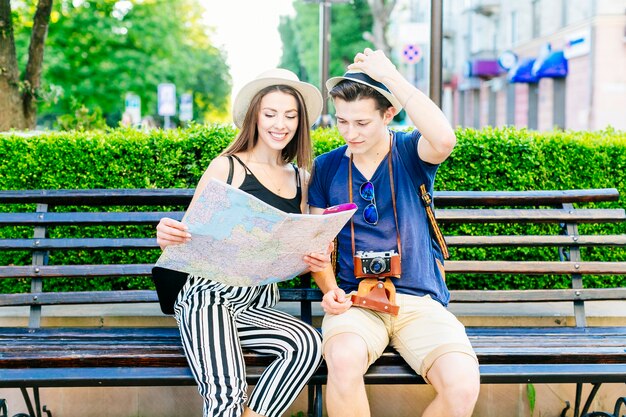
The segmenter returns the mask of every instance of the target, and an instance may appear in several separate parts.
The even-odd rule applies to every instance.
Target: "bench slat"
[[[0,305],[7,306],[46,305],[98,304],[137,303],[145,303],[158,302],[156,292],[151,290],[127,290],[123,291],[91,291],[54,293],[56,292],[40,293],[10,294],[0,294]]]
[[[453,303],[481,303],[538,302],[592,301],[626,300],[626,288],[608,288],[606,289],[575,289],[513,290],[451,290],[451,301]],[[7,306],[50,305],[94,304],[139,303],[157,303],[158,299],[155,291],[149,290],[126,290],[124,291],[93,291],[53,293],[0,294],[0,305]],[[319,302],[322,298],[321,292],[316,289],[280,289],[281,300],[287,302]]]
[[[446,273],[475,273],[498,274],[525,274],[529,275],[544,274],[566,274],[626,275],[626,262],[562,262],[540,261],[447,261],[445,265]],[[151,274],[154,264],[113,264],[109,265],[44,265],[0,266],[0,278],[55,277],[92,277],[115,276],[147,276]]]
[[[182,219],[184,212],[59,212],[33,212],[31,213],[0,213],[0,225],[9,225],[13,226],[22,225],[50,226],[61,225],[135,225],[141,224],[156,225],[164,217],[170,217],[178,220]]]
[[[169,340],[179,344],[180,337],[178,328],[174,327],[47,327],[40,328],[12,327],[0,327],[0,340],[4,339],[10,342],[21,339],[28,340],[66,339],[87,340],[104,340],[109,339],[114,342],[124,339],[137,343],[146,340]],[[585,327],[562,326],[536,327],[520,326],[502,327],[498,326],[490,327],[479,327],[467,326],[467,334],[475,340],[491,338],[523,340],[522,336],[537,338],[542,337],[570,342],[572,338],[595,338],[604,339],[612,337],[626,338],[626,327],[603,326]],[[391,347],[383,355],[394,351]]]
[[[446,273],[453,273],[526,274],[574,274],[621,275],[626,274],[626,262],[562,262],[540,261],[447,261],[445,265]],[[52,265],[40,266],[0,266],[0,279],[7,278],[36,277],[90,277],[113,276],[150,276],[153,264],[122,264],[98,265],[62,265],[56,266]]]
[[[562,235],[558,236],[550,235],[510,235],[508,236],[445,236],[447,245],[453,247],[492,247],[499,246],[503,247],[518,246],[538,247],[567,246],[573,247],[580,246],[626,246],[626,235],[588,235],[568,236]],[[40,239],[0,239],[0,250],[66,250],[101,249],[159,249],[155,238],[42,238]]]
[[[500,273],[504,274],[508,273],[515,274],[574,274],[621,275],[626,274],[626,262],[562,262],[540,261],[447,261],[445,264],[446,273],[489,273],[496,274]]]
[[[550,190],[528,191],[434,191],[434,201],[436,207],[453,206],[555,206],[565,203],[582,203],[612,201],[619,201],[619,191],[614,188],[607,188],[605,189],[571,190]]]
[[[554,289],[538,290],[500,290],[496,291],[480,290],[457,290],[451,291],[451,303],[495,303],[518,302],[559,302],[580,300],[585,301],[593,301],[622,300],[626,299],[626,288],[608,288],[606,289],[566,289],[558,290]]]
[[[595,223],[624,221],[626,217],[625,209],[575,209],[571,210],[561,209],[438,209],[436,213],[437,220],[443,223],[455,223],[459,224],[466,223]]]
[[[537,247],[561,246],[565,247],[588,246],[626,246],[626,235],[584,235],[570,236],[562,235],[558,236],[552,235],[497,235],[492,236],[445,236],[445,240],[448,246],[455,247],[470,247],[511,246],[516,247],[520,246]]]
[[[69,265],[53,266],[49,265],[43,266],[0,266],[0,278],[40,277],[91,277],[114,276],[146,276],[151,275],[151,271],[154,264],[121,264],[101,265]]]
[[[192,386],[196,384],[189,368],[164,368],[113,368],[100,367],[96,368],[77,368],[55,369],[46,368],[18,369],[0,369],[0,387],[70,387],[113,386]],[[481,383],[565,383],[624,382],[623,377],[626,373],[626,364],[579,364],[575,366],[553,364],[531,365],[493,365],[480,365]],[[409,365],[380,368],[373,365],[364,378],[368,384],[423,384],[424,380],[413,372]],[[247,379],[251,384],[257,381],[263,369],[247,367]],[[317,375],[312,378],[312,383],[326,383],[325,376]]]
[[[0,191],[0,203],[11,204],[27,203],[57,205],[102,206],[135,205],[139,206],[152,205],[189,205],[195,189],[178,189],[86,189],[64,190],[8,190]]]
[[[595,223],[624,221],[626,217],[624,209],[575,209],[571,210],[555,209],[437,209],[436,214],[438,221],[445,223],[559,223],[563,222],[574,223]],[[184,212],[55,212],[49,212],[41,213],[34,212],[30,213],[0,213],[0,225],[36,225],[45,226],[64,225],[112,225],[157,224],[162,217],[170,217],[178,220],[182,219]]]
[[[159,249],[156,238],[41,238],[39,239],[0,239],[0,250],[17,250],[21,249],[38,250],[75,250],[98,249]]]
[[[53,292],[39,292],[8,294],[0,294],[0,305],[5,306],[50,305],[93,304],[139,303],[155,303],[159,301],[155,291],[151,290],[125,290],[123,291],[90,291],[57,293]],[[322,295],[318,289],[305,288],[280,289],[280,296],[282,301],[304,302],[315,301],[321,301]]]
[[[6,190],[0,191],[0,203],[14,204],[25,203],[36,203],[54,205],[91,205],[96,206],[119,205],[142,205],[189,204],[195,189],[189,189],[90,189],[68,190]],[[474,205],[487,206],[519,205],[534,206],[546,205],[552,206],[564,203],[580,203],[618,201],[620,192],[615,188],[603,189],[519,191],[435,191],[434,198],[437,206],[470,206]]]

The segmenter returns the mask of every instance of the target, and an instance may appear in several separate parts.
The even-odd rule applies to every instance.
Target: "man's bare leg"
[[[437,358],[428,373],[427,377],[437,393],[435,398],[423,413],[423,417],[470,417],[472,413],[479,394],[480,384],[478,365],[473,357],[459,352],[450,352]]]
[[[328,377],[326,393],[326,405],[329,417],[370,417],[370,410],[363,377],[367,369],[367,347],[362,337],[352,333],[341,333],[334,336],[326,342],[324,353],[328,371]]]

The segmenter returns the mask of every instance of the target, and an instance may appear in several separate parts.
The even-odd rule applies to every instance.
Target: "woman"
[[[321,361],[321,337],[313,327],[287,314],[272,308],[277,303],[279,295],[276,284],[252,287],[233,287],[191,274],[179,294],[174,308],[186,355],[204,400],[204,416],[280,416],[296,398]],[[296,75],[284,69],[273,69],[262,74],[242,88],[235,99],[233,112],[235,124],[241,129],[237,138],[223,154],[212,161],[199,182],[191,205],[211,178],[227,182],[285,212],[302,213],[307,211],[306,186],[311,159],[310,125],[321,114],[322,96],[313,85],[299,81]],[[246,404],[247,390],[242,348],[275,355],[276,359],[264,372]],[[183,223],[164,217],[157,227],[157,240],[161,248],[186,242],[190,236]],[[311,271],[322,271],[330,262],[329,254],[311,254],[304,258]],[[299,167],[290,162],[296,159]]]

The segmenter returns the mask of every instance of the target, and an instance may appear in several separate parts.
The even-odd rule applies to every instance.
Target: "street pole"
[[[331,3],[326,0],[322,0],[320,3],[320,22],[321,24],[319,37],[320,49],[320,85],[321,83],[320,91],[322,92],[323,100],[323,104],[321,116],[322,125],[327,118],[328,110],[328,102],[327,97],[328,93],[326,89],[326,82],[329,76],[329,60],[330,38],[330,23]]]
[[[442,87],[442,40],[443,34],[442,27],[443,25],[442,0],[431,0],[431,29],[430,68],[430,84],[429,88],[431,100],[438,106],[441,107]]]

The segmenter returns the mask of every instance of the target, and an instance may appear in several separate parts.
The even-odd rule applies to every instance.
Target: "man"
[[[321,213],[326,207],[352,200],[359,207],[352,220],[338,235],[338,282],[331,268],[313,275],[324,294],[322,305],[326,314],[323,321],[324,353],[329,372],[326,399],[329,416],[370,416],[363,376],[367,369],[382,353],[388,344],[394,347],[414,370],[433,386],[437,394],[422,416],[470,416],[477,399],[480,385],[477,359],[462,325],[446,308],[449,299],[442,262],[442,246],[435,237],[419,192],[421,184],[432,195],[434,178],[438,167],[451,153],[456,142],[453,130],[440,109],[421,92],[409,83],[382,52],[368,49],[356,55],[345,76],[328,79],[327,86],[335,105],[337,126],[347,145],[316,158],[309,190],[309,203],[312,213]],[[401,258],[400,278],[389,278],[395,286],[398,316],[352,305],[349,293],[356,291],[360,280],[355,274],[354,259],[362,255],[361,251],[396,253]],[[403,106],[418,130],[410,132],[395,132],[388,130],[388,125]]]

